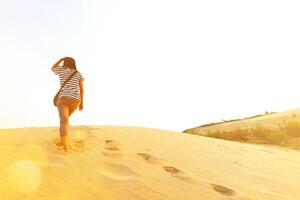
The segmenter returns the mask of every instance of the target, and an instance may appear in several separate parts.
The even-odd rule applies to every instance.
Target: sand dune
[[[0,200],[27,200],[36,199],[75,200],[79,199],[116,200],[220,200],[224,199],[251,200],[295,200],[300,199],[300,151],[232,142],[163,130],[155,129],[131,127],[113,127],[107,126],[95,127],[81,126],[71,128],[71,150],[66,154],[62,149],[58,139],[57,128],[36,128],[0,130]]]
[[[249,129],[254,128],[258,125],[256,124],[261,124],[267,127],[272,128],[277,128],[291,121],[295,121],[300,122],[300,108],[296,109],[294,109],[282,112],[280,112],[272,114],[247,119],[243,119],[230,122],[223,122],[210,125],[209,124],[192,128],[185,130],[184,131],[184,132],[193,134],[202,135],[206,135],[208,130],[213,131],[228,131],[236,129]]]

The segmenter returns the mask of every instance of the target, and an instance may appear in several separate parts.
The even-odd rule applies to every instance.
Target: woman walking
[[[78,70],[77,72],[76,64],[74,59],[70,57],[64,57],[57,61],[51,68],[54,73],[59,76],[60,84],[61,88],[58,93],[56,105],[58,109],[60,120],[60,128],[59,130],[62,144],[65,151],[69,150],[68,149],[68,142],[67,138],[69,129],[69,118],[74,111],[79,108],[80,112],[83,108],[83,92],[84,94],[83,84],[84,78]],[[63,62],[62,67],[60,64]]]

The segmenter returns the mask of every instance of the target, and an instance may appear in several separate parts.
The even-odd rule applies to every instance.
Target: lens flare
[[[8,178],[10,186],[17,191],[23,193],[31,193],[37,190],[40,185],[41,181],[41,178],[42,174],[39,165],[32,161],[26,160],[21,160],[23,161],[18,161],[12,165],[8,168]]]

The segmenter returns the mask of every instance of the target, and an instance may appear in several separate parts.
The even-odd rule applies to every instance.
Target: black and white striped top
[[[80,72],[78,70],[77,72],[68,82],[63,88],[60,93],[58,97],[58,99],[63,96],[66,96],[75,98],[79,100],[81,100],[79,89],[79,81],[84,79]],[[58,66],[57,71],[56,69],[55,74],[59,76],[60,82],[60,88],[62,85],[65,81],[74,71],[73,69],[67,68],[62,66]]]

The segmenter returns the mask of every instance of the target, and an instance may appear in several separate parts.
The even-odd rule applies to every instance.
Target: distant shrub
[[[221,137],[221,132],[219,131],[215,131],[209,130],[208,132],[207,130],[206,136],[209,137],[215,138],[219,138],[223,139],[222,135]]]
[[[268,135],[272,130],[270,128],[266,128],[266,127],[260,124],[257,124],[255,128],[250,130],[253,137],[261,140],[266,140],[268,136]]]
[[[288,145],[290,142],[289,138],[288,137],[283,131],[278,130],[274,130],[270,132],[269,132],[266,139],[269,143],[270,144],[274,144],[284,146]]]
[[[291,121],[289,122],[288,122],[284,125],[281,127],[281,130],[285,132],[288,136],[293,137],[300,137],[300,122],[298,121]]]
[[[248,141],[249,139],[249,131],[244,129],[235,129],[235,130],[228,132],[227,137],[229,140],[240,141]]]
[[[264,126],[260,124],[257,124],[255,128],[251,129],[237,129],[230,131],[219,131],[221,130],[213,131],[208,131],[206,136],[216,138],[230,140],[244,142],[257,143],[272,144],[284,146],[288,146],[290,144],[290,140],[287,134],[282,130],[274,129],[267,127]],[[299,124],[299,129],[300,127],[300,122]]]
[[[247,135],[248,135],[246,130],[238,129],[237,129],[233,131],[218,131],[220,130],[212,131],[208,131],[206,135],[206,136],[216,138],[229,140],[240,141],[246,141],[248,140]]]
[[[266,115],[270,114],[269,113],[266,109],[265,114]]]

